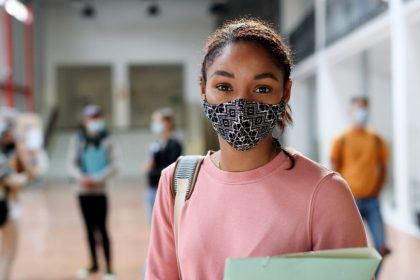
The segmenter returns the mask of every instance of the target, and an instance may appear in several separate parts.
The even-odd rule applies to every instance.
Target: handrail
[[[52,135],[57,123],[59,115],[59,110],[57,106],[56,106],[52,108],[49,116],[47,120],[45,128],[44,139],[45,147],[48,147],[51,141]]]

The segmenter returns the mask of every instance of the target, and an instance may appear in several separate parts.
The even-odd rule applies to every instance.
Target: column
[[[334,107],[334,96],[332,79],[326,55],[326,0],[315,0],[315,21],[316,29],[315,27],[316,53],[316,91],[312,94],[316,94],[317,120],[318,128],[317,126],[319,147],[319,161],[325,165],[329,165],[329,152],[331,140],[334,132],[331,126],[332,124],[330,115],[334,113],[330,110]]]
[[[394,159],[394,164],[393,168],[395,179],[396,212],[399,223],[403,226],[409,225],[411,221],[409,194],[408,148],[407,150],[408,141],[407,104],[408,96],[408,90],[407,85],[409,81],[407,77],[407,71],[408,63],[406,55],[407,51],[407,28],[403,12],[403,0],[389,0],[390,5],[391,51],[391,92],[393,121],[392,125],[393,129],[393,143],[392,152]]]
[[[130,99],[128,75],[127,71],[128,71],[126,64],[122,62],[118,62],[114,64],[113,73],[113,94],[112,98],[113,104],[112,108],[113,112],[113,123],[114,127],[121,129],[122,128],[128,128],[130,124]]]

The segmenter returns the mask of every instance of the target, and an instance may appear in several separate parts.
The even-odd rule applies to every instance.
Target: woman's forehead
[[[226,46],[221,50],[219,54],[214,60],[212,64],[208,67],[207,71],[212,69],[221,67],[225,68],[229,68],[231,66],[241,66],[245,67],[249,70],[255,70],[257,71],[263,69],[271,68],[272,70],[283,71],[274,61],[273,55],[268,52],[264,47],[257,43],[253,42],[235,42],[237,43],[232,43]]]

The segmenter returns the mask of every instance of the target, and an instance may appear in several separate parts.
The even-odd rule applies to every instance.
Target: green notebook
[[[371,280],[381,260],[381,256],[372,248],[349,248],[347,249],[340,249],[291,254],[278,256],[259,258],[227,259],[225,265],[224,280],[325,280]]]

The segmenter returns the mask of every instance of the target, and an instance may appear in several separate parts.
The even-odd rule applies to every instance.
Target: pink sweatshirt
[[[288,170],[290,161],[282,151],[275,159],[263,166],[253,170],[244,172],[228,172],[218,169],[212,162],[208,154],[204,161],[191,198],[185,203],[180,220],[179,243],[180,264],[183,280],[207,280],[223,279],[224,265],[226,258],[271,256],[289,253],[348,247],[367,247],[367,241],[362,221],[346,182],[337,174],[306,158],[298,153],[293,152],[296,163],[295,168]],[[174,200],[170,192],[170,182],[175,165],[172,165],[163,171],[160,181],[154,210],[148,256],[146,279],[151,280],[160,279],[164,280],[179,279],[174,243],[173,224]]]

